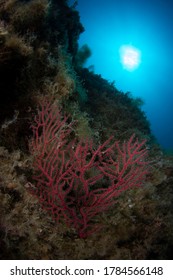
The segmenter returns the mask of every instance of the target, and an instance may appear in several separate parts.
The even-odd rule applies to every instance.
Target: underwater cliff
[[[118,90],[115,84],[109,82],[89,69],[83,67],[83,63],[90,54],[89,48],[85,46],[82,51],[78,46],[78,39],[84,29],[74,5],[70,6],[66,0],[0,0],[0,160],[0,259],[172,259],[173,239],[173,155],[164,154],[150,130],[150,124],[142,109],[143,101],[139,98],[135,98],[128,92],[124,93]],[[106,191],[115,171],[117,172],[113,184],[121,192],[100,205],[105,210],[91,218],[90,227],[99,225],[100,230],[92,232],[86,236],[78,234],[76,223],[81,221],[81,215],[85,216],[89,208],[94,211],[94,201],[88,196],[84,199],[81,190],[85,191],[77,164],[81,163],[80,157],[69,167],[70,150],[68,145],[73,148],[74,157],[78,157],[78,151],[85,156],[86,166],[90,165],[91,169],[86,169],[85,182],[90,182],[89,194],[101,194]],[[61,182],[62,186],[62,193],[67,195],[63,202],[69,205],[70,216],[76,213],[75,223],[71,224],[69,216],[64,212],[65,219],[56,220],[46,211],[49,205],[59,213],[60,196],[53,205],[53,194],[46,196],[48,190],[43,190],[44,185],[51,187],[47,178],[54,175],[54,170],[47,166],[44,162],[50,158],[51,151],[55,152],[61,145],[65,147],[66,154],[62,151],[57,165],[57,159],[51,161],[52,166],[58,168],[69,169],[68,175],[73,175],[73,180],[79,180],[78,189],[63,175]],[[142,164],[145,153],[148,171],[142,169],[139,183],[134,180],[136,169]],[[52,103],[56,105],[56,111],[47,111],[41,106],[46,100],[46,104]],[[55,128],[54,140],[59,141],[54,144],[49,136]],[[43,160],[44,171],[38,175],[38,167],[42,166],[41,160]],[[44,193],[44,202],[39,200],[38,191]],[[131,163],[127,163],[130,156],[131,149],[137,149],[131,158]],[[133,134],[137,140],[135,147],[130,139]],[[117,149],[113,156],[111,145],[116,145]],[[80,210],[84,203],[86,213],[82,214]],[[81,205],[74,205],[79,196]],[[141,149],[140,143],[144,143],[144,155]],[[125,166],[124,175],[118,177]],[[113,137],[115,142],[105,142]],[[41,111],[41,118],[38,123],[39,113]],[[114,167],[109,165],[114,162]]]

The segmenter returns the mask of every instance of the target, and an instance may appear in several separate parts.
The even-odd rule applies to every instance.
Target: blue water
[[[75,8],[80,12],[81,21],[86,31],[80,36],[79,45],[87,44],[92,51],[92,55],[88,60],[86,66],[94,65],[94,72],[100,74],[109,81],[115,81],[115,86],[124,92],[130,91],[134,97],[140,97],[145,101],[144,110],[151,124],[152,131],[163,148],[168,149],[173,149],[173,46],[173,1],[169,0],[133,0],[123,0],[119,1],[113,0],[78,0],[78,6]],[[135,71],[127,71],[120,62],[119,51],[120,46],[130,44],[141,50],[141,63]]]

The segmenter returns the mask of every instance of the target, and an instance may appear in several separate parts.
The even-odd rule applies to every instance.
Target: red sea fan
[[[133,134],[128,142],[121,145],[116,141],[114,143],[112,137],[95,149],[92,142],[86,141],[77,142],[68,140],[71,132],[73,129],[73,123],[69,122],[67,117],[63,117],[58,106],[46,101],[42,103],[32,127],[34,135],[31,142],[31,151],[34,157],[34,165],[35,173],[34,177],[35,183],[34,193],[38,198],[43,208],[50,212],[54,220],[59,221],[63,219],[68,226],[73,227],[81,238],[84,238],[91,234],[100,227],[94,223],[94,219],[99,213],[108,209],[116,202],[115,198],[129,188],[142,186],[145,176],[148,172],[148,163],[146,160],[147,151],[145,147],[146,139],[140,143],[135,139]]]

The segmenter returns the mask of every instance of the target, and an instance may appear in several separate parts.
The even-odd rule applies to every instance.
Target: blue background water
[[[162,146],[167,149],[173,149],[173,1],[169,0],[123,0],[119,1],[113,0],[78,0],[78,6],[75,8],[80,12],[81,21],[86,31],[80,36],[79,45],[87,44],[92,51],[92,55],[88,60],[86,66],[94,65],[94,72],[100,74],[110,82],[115,81],[115,86],[124,92],[130,91],[134,97],[141,97],[145,102],[143,108],[151,124],[152,131]],[[119,47],[130,43],[141,51],[141,64],[135,71],[131,72],[124,69],[120,61],[119,52]]]

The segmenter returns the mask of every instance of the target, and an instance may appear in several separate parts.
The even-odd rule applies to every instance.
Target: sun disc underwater
[[[120,53],[120,59],[121,63],[123,66],[123,68],[129,71],[133,71],[138,68],[141,62],[141,54],[140,50],[134,47],[135,46],[128,45],[124,45],[122,46],[121,46],[119,51]]]

